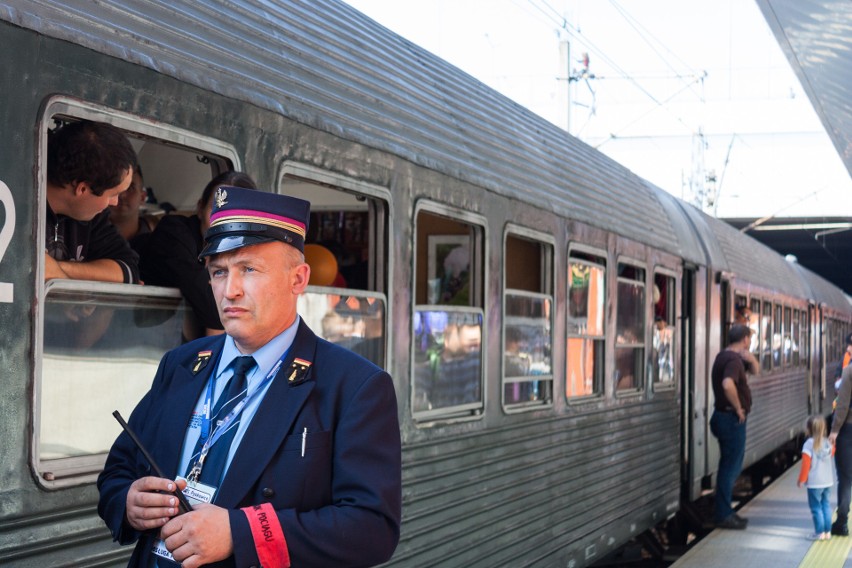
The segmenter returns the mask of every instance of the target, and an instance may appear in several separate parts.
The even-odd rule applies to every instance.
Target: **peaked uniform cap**
[[[212,197],[211,224],[204,237],[206,243],[198,259],[208,256],[266,242],[280,241],[295,247],[304,253],[304,243],[310,215],[310,202],[298,198],[239,187],[223,186],[218,188]]]

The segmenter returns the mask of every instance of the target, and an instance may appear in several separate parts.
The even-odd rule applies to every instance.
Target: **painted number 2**
[[[7,185],[0,180],[0,202],[5,212],[3,225],[0,229],[0,264],[2,264],[3,257],[11,241],[15,225],[15,208],[12,194]],[[13,302],[13,284],[8,282],[0,282],[0,303],[9,303]]]

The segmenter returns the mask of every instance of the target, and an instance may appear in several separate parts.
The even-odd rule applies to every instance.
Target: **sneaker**
[[[744,530],[747,526],[747,522],[743,519],[739,518],[734,514],[722,521],[716,523],[716,528],[739,530]]]
[[[849,531],[847,523],[836,522],[832,524],[830,531],[831,535],[844,536],[849,536]]]

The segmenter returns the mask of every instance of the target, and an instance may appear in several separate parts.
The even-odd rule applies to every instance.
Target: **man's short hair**
[[[746,338],[750,337],[752,330],[748,326],[741,324],[733,324],[728,333],[728,346],[739,342]]]
[[[83,120],[78,122],[67,124],[49,133],[47,157],[47,178],[50,183],[57,186],[86,182],[94,195],[101,195],[108,189],[118,186],[129,169],[135,169],[137,162],[136,155],[126,135],[119,129],[106,123]]]

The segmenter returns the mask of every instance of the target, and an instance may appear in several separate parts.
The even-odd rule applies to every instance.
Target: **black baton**
[[[164,474],[147,450],[140,441],[135,433],[126,422],[117,409],[112,414],[120,424],[124,430],[130,437],[140,451],[151,466],[153,470],[158,477],[165,478]],[[179,501],[179,508],[182,514],[193,510],[185,495],[177,488],[171,493],[176,496]]]

